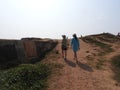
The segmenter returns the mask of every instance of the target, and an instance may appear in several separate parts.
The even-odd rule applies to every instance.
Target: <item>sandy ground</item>
[[[53,77],[51,77],[51,81],[49,85],[48,90],[120,90],[120,86],[117,86],[116,83],[117,83],[116,81],[112,79],[112,77],[114,74],[110,68],[108,67],[110,66],[106,66],[107,68],[108,69],[98,70],[94,68],[88,64],[88,59],[87,61],[86,56],[90,55],[94,53],[95,55],[97,52],[97,47],[95,47],[95,48],[90,45],[86,43],[81,40],[80,39],[81,46],[80,50],[78,52],[78,64],[73,58],[73,53],[71,48],[68,49],[67,56],[67,60],[64,60],[62,57],[62,56],[59,58],[57,58],[56,62],[64,65],[64,67],[60,70],[60,74]],[[112,57],[113,54],[115,55],[116,53],[120,53],[120,50],[112,54],[106,55],[106,58]],[[59,51],[61,55],[61,48],[60,41],[56,48],[59,50]],[[119,46],[114,46],[114,48],[118,48],[118,47]],[[88,52],[89,50],[89,53],[85,53]],[[96,59],[96,58],[97,57],[93,58]],[[119,48],[120,49],[120,46]]]

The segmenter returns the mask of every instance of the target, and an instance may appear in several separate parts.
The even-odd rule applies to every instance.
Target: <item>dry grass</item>
[[[111,59],[112,69],[115,74],[115,75],[116,76],[112,77],[120,83],[120,55],[116,55],[118,56],[115,56]]]

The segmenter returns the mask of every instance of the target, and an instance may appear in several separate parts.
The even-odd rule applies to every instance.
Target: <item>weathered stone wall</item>
[[[23,63],[33,63],[37,61],[40,61],[43,56],[44,58],[44,56],[46,53],[47,52],[53,49],[57,44],[57,42],[52,40],[45,40],[39,39],[41,40],[31,39],[33,40],[29,39],[31,40],[27,39],[24,39],[20,40],[0,40],[0,68],[4,68],[13,66]]]
[[[46,53],[52,49],[56,46],[57,42],[51,40],[49,41],[35,41],[36,46],[37,50],[36,48],[37,52],[38,55],[40,59],[41,58],[46,54],[44,53]]]
[[[24,48],[22,46],[22,42],[18,40],[0,40],[0,67],[5,67],[17,65],[17,64],[22,63],[22,61],[24,57],[23,58],[24,52],[23,53],[24,49],[23,51]]]

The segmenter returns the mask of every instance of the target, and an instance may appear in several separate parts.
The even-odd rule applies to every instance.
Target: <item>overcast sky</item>
[[[66,34],[70,39],[72,35],[74,33],[75,33],[79,36],[83,35],[96,34],[104,32],[109,32],[115,34],[117,34],[120,30],[120,0],[0,0],[0,39],[19,39],[25,37],[30,37],[49,38],[61,38],[61,34]]]

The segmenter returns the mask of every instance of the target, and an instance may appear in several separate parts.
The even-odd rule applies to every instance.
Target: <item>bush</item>
[[[0,80],[1,78],[0,84],[1,90],[44,90],[46,87],[46,82],[47,78],[50,73],[50,70],[47,65],[43,65],[39,64],[40,65],[22,65],[16,68],[7,70],[5,71],[1,71],[0,76]]]

